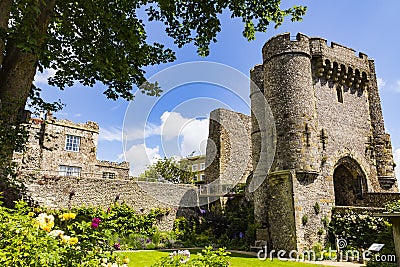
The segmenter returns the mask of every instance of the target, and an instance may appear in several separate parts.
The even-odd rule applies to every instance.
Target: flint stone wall
[[[218,179],[220,184],[230,184],[245,183],[252,170],[251,139],[251,117],[240,113],[220,108],[211,112],[210,116],[209,139],[207,143],[205,176],[208,184]]]
[[[26,190],[26,195],[30,201],[41,206],[51,208],[68,208],[82,206],[97,206],[105,208],[116,202],[120,203],[123,202],[132,207],[139,212],[147,212],[154,208],[170,208],[169,214],[163,217],[158,226],[162,230],[171,230],[178,211],[182,211],[181,203],[191,203],[195,202],[197,196],[194,192],[195,187],[191,185],[180,185],[160,183],[137,182],[132,180],[92,178],[56,177],[52,178],[29,179],[25,182]]]

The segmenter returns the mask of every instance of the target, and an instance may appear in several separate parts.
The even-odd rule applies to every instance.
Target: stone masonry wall
[[[230,184],[245,183],[252,170],[251,145],[251,117],[243,114],[223,109],[218,109],[211,112],[210,116],[209,139],[207,144],[206,159],[206,167],[205,174],[207,182],[209,183],[218,179],[221,184]]]
[[[78,167],[82,167],[82,172],[89,173],[95,173],[95,168],[94,163],[97,163],[96,152],[98,132],[98,124],[89,121],[87,124],[75,124],[69,121],[64,120],[62,121],[53,121],[45,121],[44,128],[44,139],[42,145],[41,170],[51,170],[58,171],[60,165]],[[69,151],[65,150],[66,142],[66,135],[80,136],[80,140],[79,151]]]
[[[124,162],[120,163],[105,161],[100,161],[96,159],[97,142],[99,129],[98,124],[93,122],[81,123],[76,123],[66,120],[56,120],[52,118],[45,119],[35,118],[31,118],[29,126],[29,138],[26,147],[25,153],[14,153],[14,160],[19,163],[21,172],[25,174],[38,174],[50,176],[55,176],[59,175],[60,166],[68,166],[81,168],[81,177],[92,177],[101,178],[103,172],[115,173],[115,178],[122,179],[129,179],[129,162]],[[66,151],[66,141],[67,135],[80,136],[79,151]]]
[[[62,177],[47,178],[39,177],[27,179],[25,183],[26,189],[26,196],[36,204],[44,207],[55,208],[67,208],[84,205],[89,206],[99,206],[105,208],[115,202],[124,202],[139,212],[147,212],[154,208],[170,208],[170,213],[159,222],[160,230],[171,230],[177,213],[180,208],[180,204],[188,192],[193,192],[194,186],[190,185],[180,185],[155,183],[137,182],[131,180],[115,179],[88,178]]]

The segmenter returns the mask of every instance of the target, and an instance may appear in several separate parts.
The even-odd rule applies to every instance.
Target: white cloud
[[[395,91],[398,92],[400,92],[400,81],[399,79],[396,83],[395,87]]]
[[[161,157],[159,154],[159,147],[150,148],[148,147],[144,144],[137,144],[139,145],[135,145],[131,146],[129,150],[125,152],[125,158],[129,163],[130,161],[131,171],[131,175],[136,176],[137,176],[146,170],[148,166],[160,159]]]
[[[37,72],[34,78],[34,84],[37,86],[41,84],[43,85],[47,85],[48,83],[48,78],[54,76],[54,75],[56,72],[56,70],[52,69],[46,69],[42,72],[44,73]]]
[[[114,127],[112,127],[108,129],[100,127],[99,132],[99,140],[104,141],[117,141],[121,142],[122,140],[122,129]]]
[[[386,81],[379,77],[377,79],[378,87],[381,88],[385,87],[386,83]]]
[[[174,112],[164,112],[160,118],[162,122],[160,133],[162,135],[163,141],[169,141],[177,138],[176,144],[179,144],[179,150],[181,157],[185,157],[193,153],[196,154],[205,154],[206,146],[206,142],[208,137],[209,119],[189,118],[183,117],[180,113]]]
[[[160,127],[150,123],[147,123],[145,127],[145,129],[141,128],[130,129],[126,129],[124,132],[125,136],[123,137],[127,140],[130,141],[147,138],[148,137],[161,134],[160,133]]]
[[[160,117],[161,125],[148,124],[145,130],[139,127],[130,129],[124,129],[123,134],[121,128],[112,127],[107,129],[100,128],[99,140],[108,141],[122,141],[124,137],[128,141],[136,141],[140,140],[140,144],[132,145],[125,153],[125,159],[131,163],[131,174],[138,175],[144,171],[146,167],[156,161],[156,159],[161,158],[160,154],[165,155],[169,157],[173,155],[177,158],[185,157],[195,152],[194,154],[205,154],[208,135],[209,119],[203,118],[186,118],[177,112],[170,112],[166,111]],[[146,138],[152,136],[161,136],[162,143],[152,143],[153,148],[147,147],[144,143]],[[121,160],[124,155],[120,155]],[[159,150],[162,146],[162,151]]]
[[[181,153],[184,157],[190,154],[194,151],[196,155],[197,154],[205,154],[209,128],[209,119],[204,119],[202,120],[190,120],[183,128],[181,132],[182,139],[181,146]]]
[[[99,140],[106,141],[122,141],[123,139],[127,141],[134,141],[139,140],[143,141],[145,138],[159,134],[161,128],[152,124],[148,124],[145,130],[139,127],[135,128],[131,128],[122,130],[122,128],[118,127],[111,127],[107,128],[103,127],[100,127],[99,136]]]
[[[174,138],[179,136],[181,130],[184,126],[190,119],[186,118],[183,117],[180,113],[174,112],[169,112],[167,111],[162,114],[160,118],[162,122],[161,126],[160,127],[160,133],[165,140],[170,140]]]
[[[396,173],[396,177],[398,180],[399,182],[400,178],[400,148],[394,151],[394,160],[396,164],[396,168],[395,169]]]

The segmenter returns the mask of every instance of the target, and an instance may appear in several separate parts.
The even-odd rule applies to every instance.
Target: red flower
[[[94,229],[98,228],[99,224],[101,221],[101,219],[99,218],[93,218],[92,220],[91,227]]]

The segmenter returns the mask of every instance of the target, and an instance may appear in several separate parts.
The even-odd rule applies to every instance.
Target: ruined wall
[[[205,173],[207,184],[218,179],[221,184],[230,184],[234,185],[238,183],[245,183],[252,170],[251,145],[251,117],[243,114],[223,109],[218,109],[211,112],[210,116],[209,139],[207,143],[206,156],[206,168]]]
[[[13,161],[17,162],[19,166],[23,166],[26,169],[40,169],[41,165],[41,144],[43,136],[43,119],[31,119],[30,124],[26,126],[29,127],[29,132],[28,139],[26,145],[26,152],[14,152]]]
[[[96,178],[55,177],[52,178],[40,177],[34,178],[30,177],[25,182],[27,198],[40,206],[52,208],[67,208],[84,205],[89,206],[98,206],[106,208],[115,202],[124,202],[135,209],[136,211],[145,212],[157,207],[171,209],[170,213],[162,219],[159,224],[160,230],[171,230],[177,213],[180,208],[180,204],[185,198],[188,192],[193,192],[194,186],[190,185],[179,185],[156,183],[137,182],[130,180],[116,180]]]

